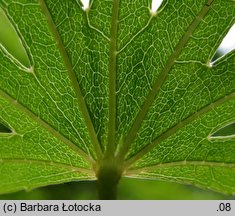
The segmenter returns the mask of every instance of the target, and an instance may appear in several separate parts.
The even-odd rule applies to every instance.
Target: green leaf
[[[222,40],[234,22],[235,4],[234,0],[209,0],[187,1],[165,0],[156,12],[151,12],[151,0],[132,1],[126,0],[93,0],[86,10],[82,10],[82,3],[77,0],[17,0],[0,0],[0,7],[16,36],[14,40],[22,43],[19,48],[25,55],[22,60],[6,47],[1,38],[0,63],[0,121],[9,128],[9,133],[0,133],[0,193],[34,188],[40,186],[76,180],[88,180],[97,179],[108,187],[117,182],[121,176],[141,178],[160,179],[193,185],[231,194],[235,194],[235,141],[233,133],[215,139],[216,132],[235,121],[235,52],[233,51],[212,63],[212,58]],[[19,62],[27,68],[22,68]]]

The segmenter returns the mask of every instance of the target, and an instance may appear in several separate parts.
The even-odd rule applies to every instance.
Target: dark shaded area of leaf
[[[4,125],[4,124],[0,122],[0,133],[12,133],[12,130],[8,127]]]
[[[212,137],[223,136],[228,136],[235,135],[235,122],[234,122],[230,124],[225,126],[226,127],[223,127],[218,130],[214,133],[213,132]]]

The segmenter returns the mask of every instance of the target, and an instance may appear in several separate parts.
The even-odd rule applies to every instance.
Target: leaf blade
[[[102,157],[102,151],[94,129],[93,124],[91,121],[84,98],[81,92],[79,84],[77,78],[70,60],[63,43],[58,31],[49,11],[45,1],[43,0],[39,0],[41,8],[48,22],[48,25],[51,31],[54,36],[59,48],[60,52],[65,64],[73,87],[79,102],[80,109],[82,113],[87,126],[88,132],[89,130],[90,137],[96,151],[96,156],[97,154],[98,159]]]

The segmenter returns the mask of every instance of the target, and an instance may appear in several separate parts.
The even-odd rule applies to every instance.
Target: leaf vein
[[[181,166],[191,166],[189,165],[198,166],[205,166],[216,167],[220,167],[235,168],[235,163],[216,162],[212,161],[203,161],[205,160],[199,161],[201,160],[195,161],[190,161],[184,160],[182,161],[178,161],[163,163],[158,164],[142,168],[133,168],[126,171],[128,175],[129,174],[136,174],[142,172],[150,172],[154,170],[163,168]]]
[[[98,159],[102,156],[102,151],[97,136],[87,108],[86,103],[82,94],[80,88],[77,78],[70,60],[62,40],[57,29],[50,12],[44,0],[39,0],[40,5],[42,11],[46,18],[49,27],[55,40],[56,41],[62,57],[64,61],[70,79],[75,92],[78,100],[79,106],[89,132],[90,137],[94,146]]]
[[[0,158],[0,163],[23,163],[32,164],[30,163],[39,164],[43,164],[49,166],[54,166],[58,167],[63,168],[74,171],[75,172],[79,172],[94,175],[94,172],[92,170],[75,166],[70,165],[68,164],[56,162],[49,161],[43,160],[26,159],[14,158]]]
[[[29,116],[29,117],[42,126],[53,135],[59,139],[66,144],[69,148],[73,150],[89,162],[92,163],[93,163],[93,159],[83,151],[75,144],[68,139],[58,131],[53,128],[49,123],[37,116],[30,110],[24,106],[18,101],[11,96],[0,89],[0,96],[1,96],[12,104],[13,104],[19,109]]]
[[[177,131],[193,121],[195,118],[200,116],[213,109],[227,101],[228,101],[235,98],[235,93],[230,93],[232,94],[227,95],[208,105],[204,107],[198,111],[179,122],[175,125],[170,128],[152,141],[152,142],[148,144],[136,154],[130,158],[126,161],[126,166],[129,166],[144,155],[151,150],[157,145],[161,142],[169,137]]]
[[[212,3],[213,0],[208,0],[207,4],[203,6],[200,12],[199,12],[195,18],[191,23],[188,28],[186,32],[176,46],[174,51],[170,56],[163,69],[154,84],[151,90],[146,98],[141,110],[139,112],[136,117],[134,122],[125,139],[118,155],[119,158],[124,158],[128,151],[137,134],[146,115],[150,106],[151,106],[167,76],[170,70],[175,63],[176,60],[180,54],[182,50],[190,38],[192,34],[196,28],[202,20],[204,18],[211,7]]]
[[[108,142],[105,156],[107,157],[111,157],[114,153],[115,145],[116,125],[116,83],[117,57],[117,33],[118,25],[119,5],[119,1],[121,0],[114,0],[113,3],[112,15],[111,28],[110,40],[109,61],[109,112],[108,133]]]

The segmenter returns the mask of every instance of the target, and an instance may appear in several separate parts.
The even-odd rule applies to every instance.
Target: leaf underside
[[[86,11],[82,10],[82,4],[76,0],[17,0],[0,0],[0,6],[14,28],[25,50],[30,67],[24,67],[2,46],[0,52],[0,124],[7,125],[8,133],[0,131],[0,193],[9,192],[76,180],[95,180],[97,171],[104,158],[106,162],[115,161],[122,167],[123,176],[142,178],[158,179],[196,185],[200,187],[231,194],[235,193],[235,131],[228,136],[213,136],[219,129],[235,122],[235,52],[231,52],[211,65],[210,62],[223,38],[234,23],[235,17],[235,2],[230,0],[166,1],[155,15],[150,12],[151,1],[107,0],[95,0],[90,2],[90,7]]]

